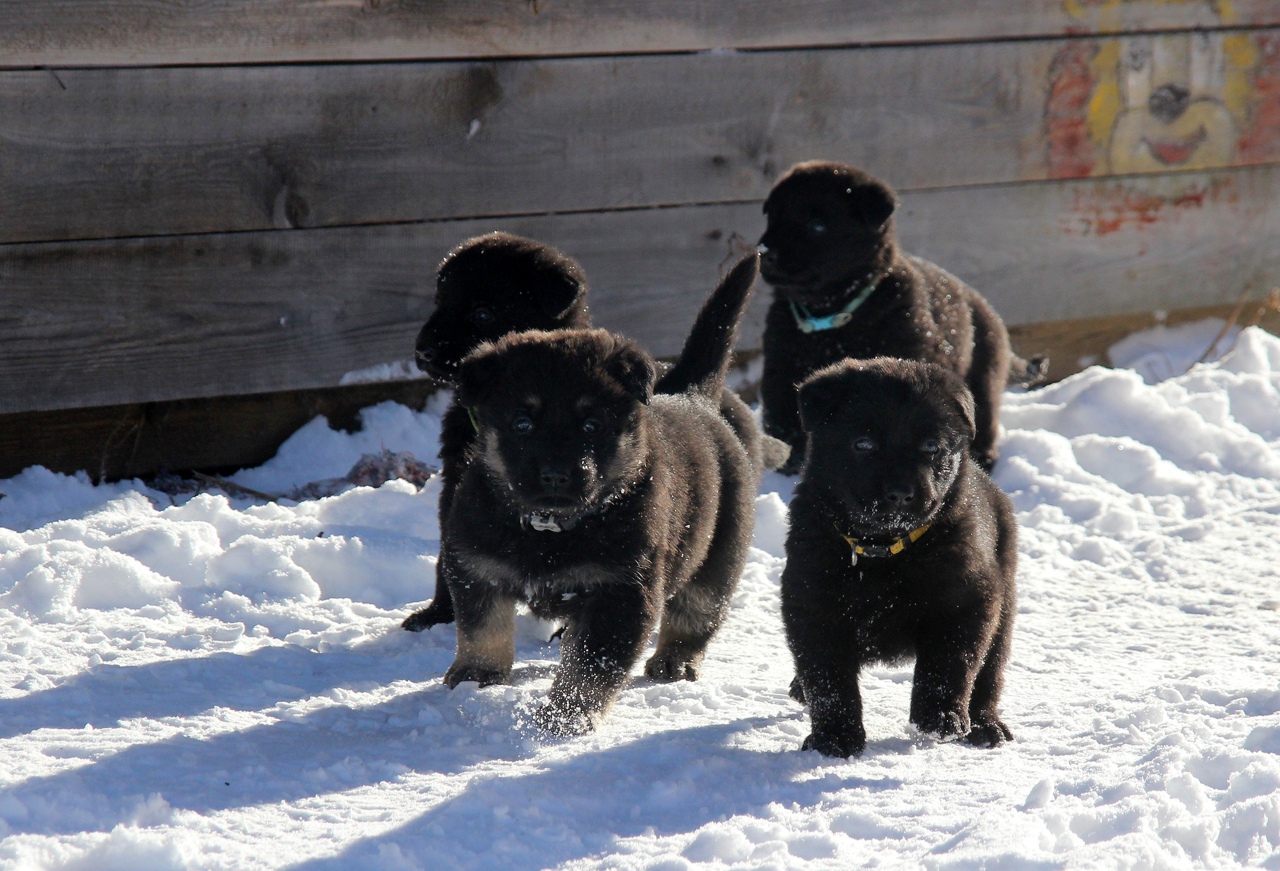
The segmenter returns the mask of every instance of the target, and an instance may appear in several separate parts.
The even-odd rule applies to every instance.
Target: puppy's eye
[[[520,416],[515,419],[511,425],[513,431],[519,434],[527,434],[533,431],[534,425],[532,419],[527,416]]]
[[[826,232],[827,226],[825,222],[820,219],[815,218],[807,222],[806,227],[809,233],[816,235],[820,235]]]
[[[924,453],[932,455],[937,453],[942,448],[937,439],[927,439],[921,444],[921,449]]]
[[[600,430],[601,426],[597,420],[589,418],[582,423],[582,431],[587,434],[595,434]]]
[[[855,451],[863,453],[874,451],[877,446],[874,440],[869,437],[863,436],[854,441],[854,447]]]
[[[496,321],[496,315],[493,310],[487,307],[478,307],[471,312],[470,318],[477,326],[488,326],[492,324]]]

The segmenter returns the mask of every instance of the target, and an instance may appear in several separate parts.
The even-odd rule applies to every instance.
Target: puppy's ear
[[[853,187],[849,191],[850,215],[870,226],[882,227],[896,211],[897,201],[893,191],[883,184],[877,182]]]
[[[647,404],[652,396],[654,384],[657,376],[655,364],[649,356],[638,348],[628,343],[622,345],[604,361],[603,368],[623,389],[628,396],[643,404]]]
[[[492,343],[482,343],[461,362],[457,375],[455,393],[456,400],[465,407],[475,406],[483,401],[489,393],[501,369],[501,362],[498,354]]]
[[[579,270],[558,271],[543,275],[534,290],[538,305],[547,316],[560,320],[573,308],[586,293],[586,281]]]
[[[806,433],[811,433],[830,418],[833,412],[840,404],[843,392],[840,388],[838,380],[831,377],[811,377],[800,385],[798,395],[801,424]]]
[[[953,390],[950,395],[959,412],[962,419],[967,428],[968,438],[970,444],[976,437],[976,405],[972,394],[967,387],[961,382],[958,390]],[[960,382],[960,378],[956,378],[956,382]]]

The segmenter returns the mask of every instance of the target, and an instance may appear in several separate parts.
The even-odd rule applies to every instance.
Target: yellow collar
[[[927,524],[912,531],[902,538],[897,539],[891,544],[886,546],[882,545],[860,544],[860,539],[847,536],[836,527],[836,531],[851,546],[851,564],[856,566],[859,556],[864,556],[876,558],[893,556],[900,553],[924,535],[930,528],[932,524]]]

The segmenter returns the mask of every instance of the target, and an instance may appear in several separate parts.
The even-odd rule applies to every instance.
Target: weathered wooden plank
[[[132,240],[0,246],[0,413],[338,385],[345,373],[409,357],[415,332],[428,313],[433,266],[447,249],[466,236],[498,228],[549,241],[581,259],[589,276],[596,323],[631,334],[658,355],[675,354],[720,265],[742,239],[753,243],[764,227],[758,203],[307,231],[248,233]],[[900,213],[900,231],[908,249],[935,260],[982,290],[1012,325],[1234,302],[1245,289],[1259,298],[1280,281],[1280,166],[1210,173],[1010,185],[920,192],[910,195]],[[758,293],[742,332],[742,348],[757,347],[767,293]]]
[[[455,63],[0,72],[0,243],[328,226],[761,199],[779,172],[795,161],[818,156],[860,164],[903,190],[1003,182],[1253,165],[1280,161],[1280,29],[1242,33],[836,50]],[[1152,100],[1161,87],[1175,86],[1168,100]]]
[[[268,63],[346,60],[391,60],[698,51],[719,48],[759,48],[969,40],[1280,24],[1280,12],[1272,0],[1235,0],[1225,3],[1142,0],[894,0],[732,0],[540,0],[434,0],[428,3],[379,0],[316,3],[309,0],[256,0],[251,4],[225,0],[44,0],[39,3],[0,3],[0,64],[11,66],[51,66]]]
[[[113,480],[149,475],[162,471],[178,473],[193,469],[224,471],[264,463],[290,435],[318,415],[325,416],[334,428],[356,429],[359,410],[389,399],[420,410],[437,387],[433,381],[420,380],[249,395],[0,415],[0,479],[7,478],[34,464],[67,474],[85,470],[94,480]],[[436,462],[434,457],[419,457],[425,462]]]

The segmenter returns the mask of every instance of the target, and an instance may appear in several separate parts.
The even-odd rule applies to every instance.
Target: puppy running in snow
[[[808,374],[842,359],[890,356],[936,363],[961,375],[976,402],[976,434],[972,450],[987,471],[996,463],[999,408],[1003,389],[1011,381],[1030,384],[1040,379],[1048,365],[1043,357],[1029,363],[1013,355],[1004,323],[980,294],[940,267],[898,250],[891,217],[896,207],[895,194],[880,180],[844,164],[814,161],[795,165],[774,185],[763,206],[769,223],[761,239],[763,278],[776,289],[763,336],[764,366],[761,388],[765,432],[792,445],[791,460],[784,471],[799,470],[805,437],[798,416],[796,387]]]
[[[809,706],[812,730],[803,747],[841,758],[861,753],[866,743],[857,675],[864,665],[916,658],[909,719],[922,731],[942,738],[963,737],[975,745],[994,746],[1013,738],[998,709],[1016,607],[1016,527],[1011,501],[974,462],[969,450],[975,428],[973,399],[961,378],[937,365],[887,358],[843,362],[817,372],[799,387],[799,413],[808,437],[807,465],[792,502],[781,593],[786,636],[797,667],[791,695]]]
[[[657,650],[644,667],[647,675],[658,680],[695,679],[707,647],[725,615],[751,540],[756,474],[740,439],[720,413],[719,401],[736,329],[758,269],[754,255],[735,266],[703,307],[676,365],[663,377],[668,393],[655,395],[655,362],[634,343],[602,330],[520,333],[482,346],[465,360],[458,373],[457,401],[466,408],[477,434],[443,531],[441,572],[453,598],[458,634],[457,657],[443,678],[451,688],[466,680],[486,685],[507,680],[514,662],[514,606],[524,601],[537,616],[563,621],[562,659],[547,701],[535,717],[542,729],[573,735],[593,728],[623,688],[654,627],[660,623]]]

